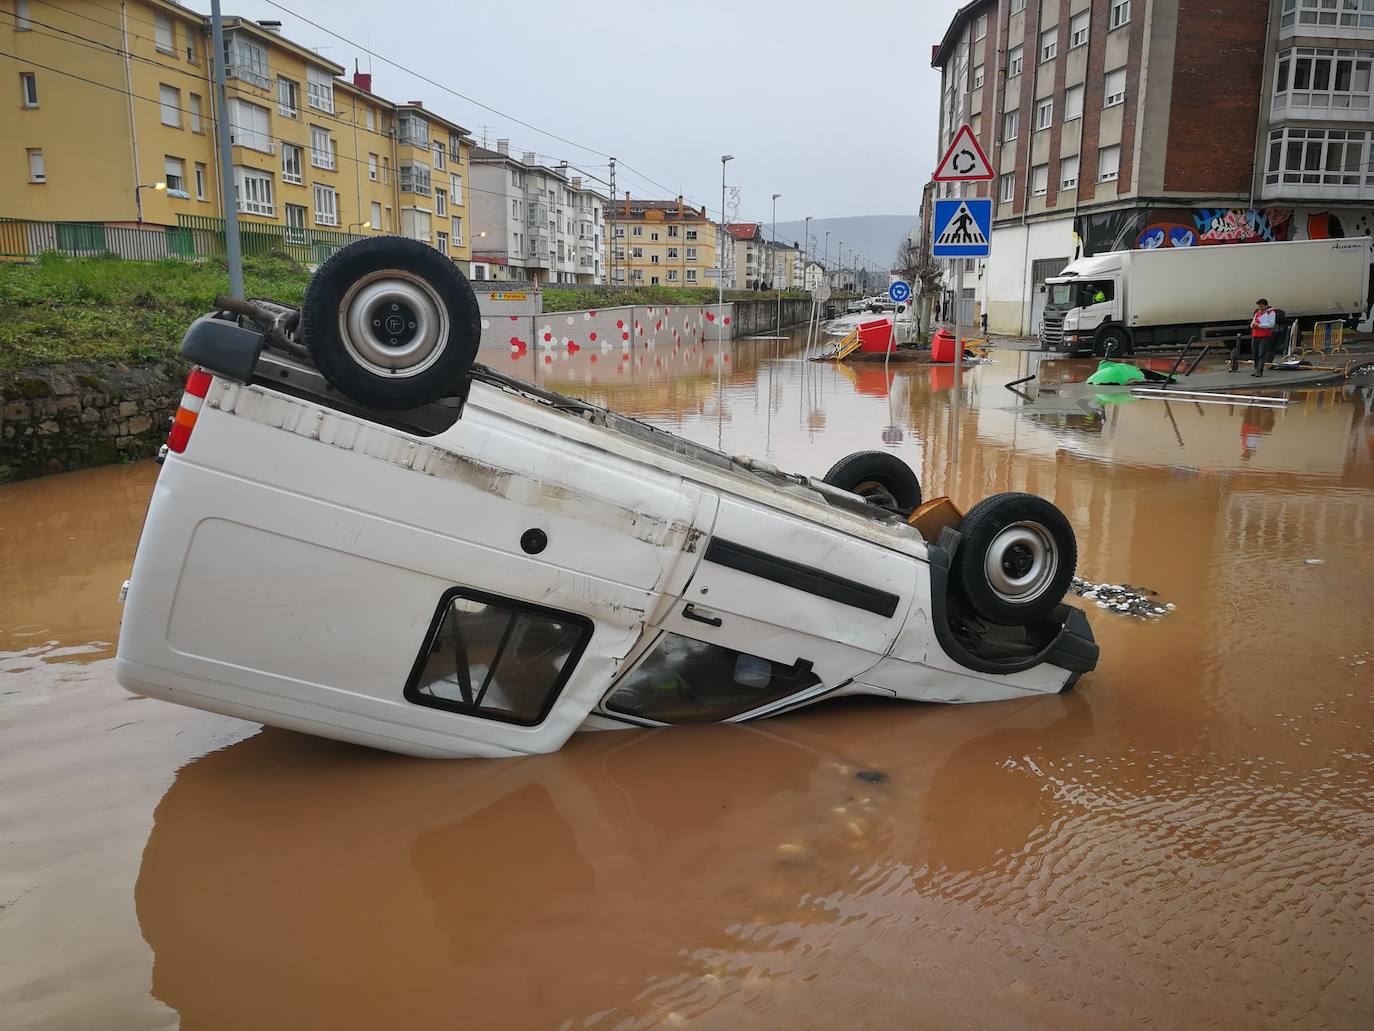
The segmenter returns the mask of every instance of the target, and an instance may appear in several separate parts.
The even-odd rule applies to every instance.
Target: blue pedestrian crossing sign
[[[891,283],[888,292],[889,298],[893,303],[900,304],[908,300],[911,294],[911,288],[906,282],[898,280]]]
[[[936,257],[987,257],[990,253],[991,199],[937,199],[934,204],[932,255]]]

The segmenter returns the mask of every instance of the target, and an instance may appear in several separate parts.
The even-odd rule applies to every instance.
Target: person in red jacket
[[[1266,363],[1271,356],[1271,350],[1276,319],[1276,312],[1266,299],[1261,298],[1256,302],[1257,306],[1251,322],[1252,350],[1255,370],[1251,377],[1262,377]]]

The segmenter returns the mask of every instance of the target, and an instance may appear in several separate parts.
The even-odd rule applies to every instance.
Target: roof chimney
[[[537,156],[535,152],[524,152],[522,158],[523,163],[530,165],[535,165]]]
[[[358,88],[370,93],[372,90],[372,73],[365,73],[355,70],[353,77],[353,84]]]
[[[281,35],[282,22],[279,20],[259,20],[255,23],[261,28],[276,35]]]
[[[510,143],[509,139],[497,139],[496,144],[497,152],[502,155],[509,155],[509,149]]]
[[[412,106],[418,108],[423,109],[423,102],[419,100],[412,100],[407,102],[408,106]]]
[[[571,184],[574,189],[580,189],[582,182],[582,178],[578,176],[575,176],[570,179]]]

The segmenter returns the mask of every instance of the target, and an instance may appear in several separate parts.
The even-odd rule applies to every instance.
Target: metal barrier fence
[[[178,226],[115,227],[99,223],[52,222],[0,218],[0,260],[33,261],[46,252],[72,257],[115,256],[131,260],[153,261],[173,258],[196,259],[222,256],[226,253],[224,219],[204,216],[178,216]],[[317,265],[348,243],[362,238],[359,234],[293,227],[244,220],[239,222],[239,234],[244,256],[284,253],[304,265]]]

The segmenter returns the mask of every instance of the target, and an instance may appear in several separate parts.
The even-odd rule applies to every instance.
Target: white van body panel
[[[117,678],[128,690],[243,718],[415,755],[498,756],[554,751],[578,728],[634,725],[602,705],[615,683],[665,634],[681,634],[788,665],[805,659],[820,680],[814,687],[731,718],[746,719],[842,693],[878,694],[916,700],[989,700],[1060,691],[1075,675],[1047,663],[1006,677],[966,670],[943,653],[930,628],[931,585],[926,544],[912,527],[859,514],[725,467],[693,460],[489,384],[474,382],[462,417],[436,436],[418,436],[264,387],[214,379],[185,454],[169,454],[157,482],[131,578],[118,650]],[[573,615],[591,626],[587,642],[546,716],[530,726],[417,704],[402,695],[408,677],[419,670],[441,599],[455,589],[476,590]],[[721,542],[785,557],[831,580],[853,580],[889,603],[884,615],[705,558]],[[548,546],[530,554],[521,539],[531,529],[543,532]]]

